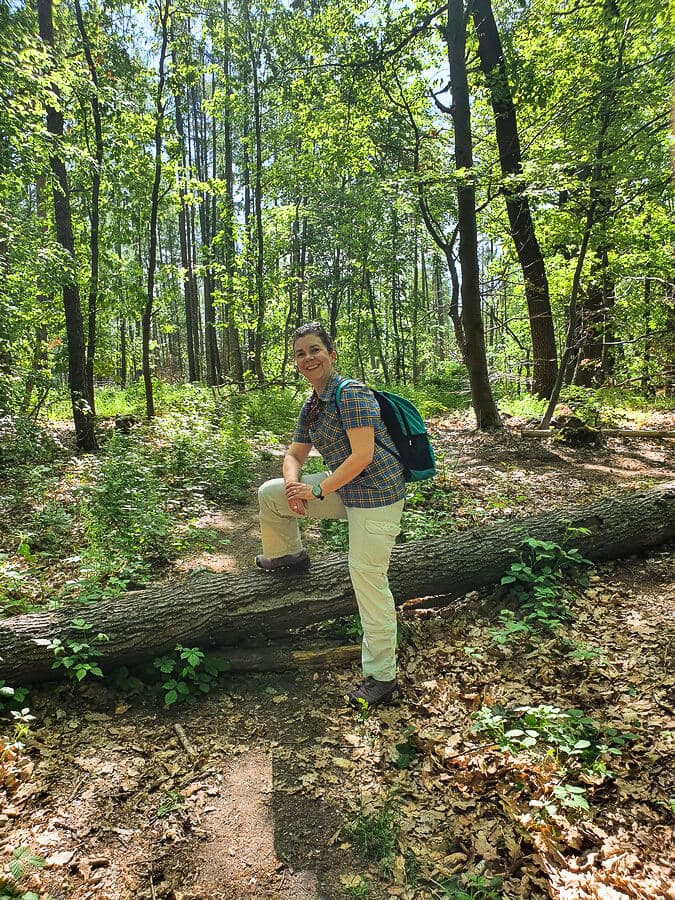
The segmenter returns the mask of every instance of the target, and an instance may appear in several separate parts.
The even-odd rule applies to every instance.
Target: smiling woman
[[[342,387],[339,408],[335,392],[344,379],[335,369],[337,356],[332,339],[320,323],[314,322],[299,327],[293,335],[293,355],[298,370],[314,388],[301,411],[293,439],[283,461],[283,478],[270,480],[259,488],[260,517],[263,552],[256,560],[257,567],[268,572],[308,567],[310,558],[302,547],[298,519],[303,515],[347,520],[349,529],[349,569],[363,629],[362,662],[364,681],[349,694],[349,703],[375,705],[388,701],[396,690],[396,614],[387,576],[391,551],[399,531],[405,493],[404,472],[371,390],[351,380]],[[314,475],[300,475],[313,445],[319,451],[328,470]]]

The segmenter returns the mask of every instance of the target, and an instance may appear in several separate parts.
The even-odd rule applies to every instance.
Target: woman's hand
[[[306,501],[302,500],[289,500],[289,507],[296,515],[301,516],[305,516],[307,509],[307,505]]]
[[[300,515],[305,514],[307,501],[313,499],[312,486],[298,481],[287,481],[285,487],[285,493],[291,509]]]

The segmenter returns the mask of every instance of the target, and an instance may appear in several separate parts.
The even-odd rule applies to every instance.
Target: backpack
[[[374,390],[370,388],[380,408],[382,419],[396,449],[396,453],[376,438],[376,443],[399,460],[403,468],[405,482],[414,482],[432,478],[436,473],[434,452],[423,420],[417,408],[408,400],[391,392]],[[339,413],[340,400],[342,389],[350,384],[360,384],[353,379],[344,379],[336,389],[336,402]]]

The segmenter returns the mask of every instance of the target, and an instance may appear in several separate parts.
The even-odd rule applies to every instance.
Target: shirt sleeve
[[[293,442],[309,444],[311,440],[309,432],[308,419],[308,400],[302,406],[300,413],[292,439]]]
[[[358,384],[350,384],[343,388],[340,399],[339,410],[343,425],[346,430],[368,427],[375,428],[380,420],[380,411],[379,406],[372,392],[365,386]]]

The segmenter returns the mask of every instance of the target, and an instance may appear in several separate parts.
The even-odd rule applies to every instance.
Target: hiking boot
[[[309,556],[304,549],[296,553],[273,558],[262,555],[255,556],[255,565],[260,569],[264,571],[273,571],[281,569],[287,569],[302,570],[307,568],[309,564]]]
[[[357,707],[362,703],[367,703],[369,707],[373,707],[383,703],[387,703],[398,690],[398,685],[396,680],[386,681],[379,681],[369,676],[362,681],[360,685],[349,693],[348,697],[348,701],[351,706]]]

